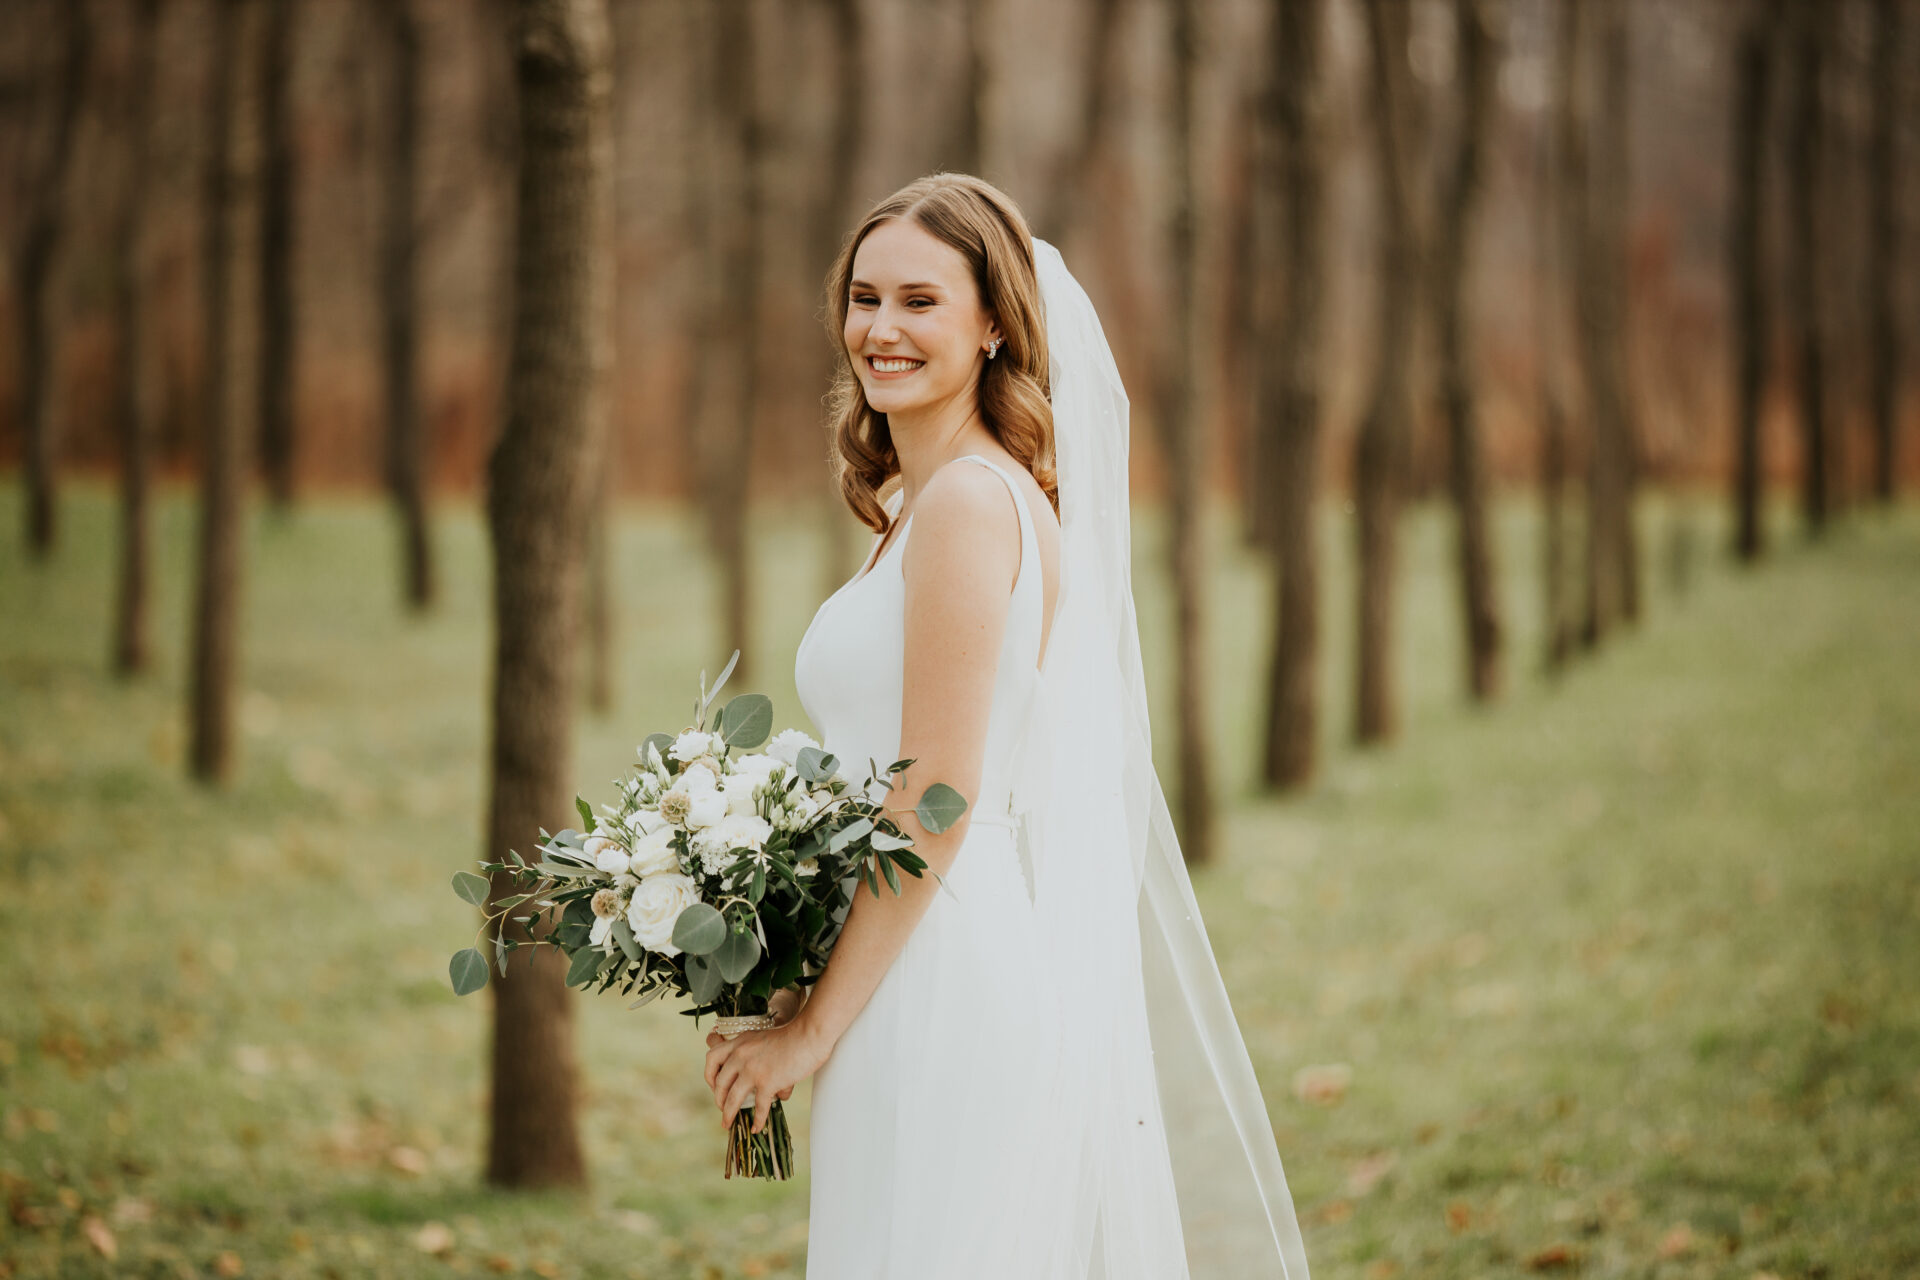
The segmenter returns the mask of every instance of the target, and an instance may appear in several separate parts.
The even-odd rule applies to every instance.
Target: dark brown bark
[[[603,445],[611,339],[612,155],[610,40],[604,0],[520,0],[516,44],[520,135],[513,310],[504,428],[488,461],[487,513],[493,549],[495,632],[486,859],[526,846],[542,824],[556,830],[569,820],[579,607],[589,487]],[[573,1040],[573,1007],[555,951],[543,948],[495,984],[487,1180],[501,1186],[580,1185],[587,1178],[577,1123],[578,1071]]]
[[[1551,122],[1536,123],[1535,148],[1536,195],[1532,205],[1534,248],[1532,283],[1534,326],[1538,341],[1538,410],[1540,417],[1540,475],[1542,534],[1543,669],[1551,676],[1561,672],[1571,651],[1572,630],[1568,605],[1565,483],[1568,471],[1565,391],[1560,382],[1567,344],[1563,340],[1565,307],[1563,283],[1570,275],[1564,237],[1557,230],[1565,221],[1565,183],[1559,151],[1572,110],[1570,88],[1563,77],[1555,75]],[[1570,19],[1562,7],[1556,20],[1562,25]],[[1564,24],[1557,37],[1564,48]]]
[[[189,692],[190,772],[198,780],[223,784],[234,774],[234,706],[239,664],[239,629],[246,522],[245,501],[252,433],[246,428],[255,385],[247,376],[250,351],[242,318],[256,314],[248,296],[248,246],[255,174],[246,168],[254,149],[241,133],[250,127],[253,61],[247,57],[255,0],[217,0],[214,6],[203,216],[204,424],[200,453],[201,497]]]
[[[421,89],[421,50],[417,19],[408,0],[382,0],[378,10],[389,60],[387,144],[382,160],[384,199],[380,254],[380,290],[388,484],[399,528],[404,600],[415,611],[432,607],[437,589],[426,486],[427,444],[419,388],[418,222],[419,124]]]
[[[1897,67],[1902,35],[1901,6],[1898,0],[1875,0],[1872,13],[1874,26],[1871,59],[1872,110],[1869,152],[1869,310],[1870,408],[1874,446],[1873,493],[1882,503],[1892,504],[1897,486],[1897,422],[1900,384],[1897,291],[1900,270],[1896,186],[1896,139],[1901,116]]]
[[[1262,164],[1256,182],[1264,243],[1274,244],[1273,262],[1259,275],[1271,285],[1271,348],[1262,368],[1256,441],[1269,442],[1256,452],[1259,487],[1268,498],[1275,615],[1268,692],[1263,776],[1274,788],[1298,788],[1310,782],[1317,768],[1319,729],[1319,550],[1315,520],[1319,493],[1325,296],[1326,147],[1321,62],[1325,7],[1317,0],[1277,0],[1270,6],[1269,57],[1262,100]]]
[[[966,41],[966,69],[962,97],[962,110],[953,168],[984,177],[991,71],[990,31],[992,26],[991,0],[961,0],[965,19]]]
[[[834,118],[828,174],[814,237],[814,279],[823,281],[842,244],[869,201],[858,187],[867,108],[868,46],[858,0],[831,0],[832,46],[839,60],[835,81]],[[833,485],[822,483],[820,508],[826,547],[819,593],[823,597],[834,592],[864,559],[864,551],[856,551],[857,529]],[[824,343],[817,384],[823,397],[841,357],[831,341]],[[832,299],[820,298],[823,314],[830,313]]]
[[[1607,432],[1607,524],[1619,595],[1619,615],[1623,621],[1636,622],[1641,615],[1640,552],[1635,507],[1641,460],[1629,349],[1627,216],[1631,201],[1630,129],[1631,123],[1630,9],[1628,0],[1609,0],[1595,12],[1600,21],[1597,137],[1594,167],[1596,252],[1600,258],[1595,277],[1604,329],[1599,336],[1603,361],[1596,405]]]
[[[1457,558],[1467,645],[1468,685],[1474,700],[1487,701],[1497,695],[1501,681],[1501,628],[1494,593],[1494,571],[1488,524],[1488,480],[1482,446],[1466,330],[1466,283],[1497,51],[1480,0],[1455,0],[1457,63],[1455,77],[1461,89],[1461,118],[1453,161],[1443,197],[1435,242],[1435,317],[1441,398],[1448,434],[1449,485],[1457,516]]]
[[[149,121],[152,106],[158,0],[140,0],[133,6],[132,63],[126,98],[121,111],[121,133],[125,148],[125,173],[113,234],[113,303],[117,341],[113,414],[121,451],[121,509],[111,668],[121,676],[145,672],[150,667],[150,477],[152,466],[152,436],[142,374],[145,349],[141,319],[140,233],[148,185]]]
[[[294,0],[268,0],[262,93],[260,397],[259,401],[261,464],[267,487],[276,507],[285,510],[294,501],[296,482],[295,418],[297,310],[293,219],[295,168],[293,123],[290,102],[293,62]]]
[[[1168,341],[1155,378],[1155,421],[1167,472],[1170,575],[1174,600],[1176,741],[1179,779],[1175,818],[1184,858],[1190,864],[1203,864],[1213,859],[1212,743],[1207,730],[1207,661],[1203,626],[1205,562],[1201,516],[1201,489],[1206,437],[1194,375],[1199,309],[1195,295],[1199,256],[1193,156],[1195,139],[1193,117],[1199,43],[1197,0],[1170,0],[1172,77],[1170,86],[1167,231],[1169,294],[1166,327]]]
[[[1797,358],[1798,412],[1802,443],[1802,510],[1809,537],[1823,533],[1829,516],[1830,483],[1827,472],[1830,454],[1825,398],[1825,344],[1820,315],[1819,281],[1826,264],[1822,253],[1818,184],[1822,178],[1822,99],[1820,81],[1824,59],[1825,5],[1822,0],[1792,0],[1793,30],[1790,45],[1792,90],[1787,138],[1787,311]]]
[[[26,194],[25,228],[16,259],[20,384],[19,419],[22,432],[25,533],[28,552],[35,560],[45,560],[55,544],[58,525],[56,479],[60,424],[55,420],[51,401],[54,340],[48,322],[46,292],[66,218],[65,195],[73,134],[80,110],[89,55],[90,33],[84,4],[61,4],[63,47],[53,93],[54,105],[45,154],[46,160]]]
[[[1398,524],[1408,476],[1410,445],[1409,377],[1418,261],[1402,131],[1411,75],[1407,60],[1407,0],[1367,0],[1365,7],[1372,105],[1370,113],[1378,172],[1381,239],[1378,266],[1378,349],[1370,401],[1359,429],[1354,477],[1359,571],[1356,682],[1354,737],[1360,745],[1384,742],[1396,736],[1399,722],[1398,687],[1393,660],[1398,566]]]
[[[763,278],[761,200],[763,135],[753,74],[756,29],[748,0],[717,0],[710,44],[711,65],[702,117],[706,123],[704,215],[708,277],[714,282],[704,302],[700,381],[701,419],[693,442],[699,474],[699,493],[709,544],[721,575],[722,649],[741,651],[734,678],[752,681],[758,669],[757,646],[751,642],[752,583],[746,495],[761,385],[759,335]]]
[[[1086,62],[1074,142],[1064,150],[1051,202],[1052,216],[1043,213],[1034,225],[1038,233],[1058,244],[1064,236],[1082,231],[1089,219],[1093,197],[1093,166],[1105,143],[1112,118],[1116,78],[1112,70],[1120,29],[1119,0],[1091,0],[1089,37],[1084,47]]]
[[[1762,180],[1772,62],[1772,2],[1765,0],[1750,9],[1740,28],[1733,78],[1734,104],[1730,135],[1732,150],[1728,251],[1729,290],[1733,347],[1736,463],[1733,488],[1735,556],[1744,561],[1758,560],[1764,549],[1764,462],[1761,427],[1761,409],[1766,367],[1767,325],[1765,296],[1762,284],[1763,222]]]

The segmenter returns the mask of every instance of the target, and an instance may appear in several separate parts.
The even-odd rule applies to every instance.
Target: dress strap
[[[978,454],[961,455],[962,459],[975,461],[992,470],[1005,482],[1016,503],[1022,537],[1020,568],[1016,576],[1016,587],[1020,578],[1025,576],[1029,562],[1028,547],[1033,546],[1037,553],[1037,534],[1034,529],[1032,514],[1024,494],[1017,483],[1001,466]]]

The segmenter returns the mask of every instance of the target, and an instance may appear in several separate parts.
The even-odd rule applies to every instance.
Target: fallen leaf
[[[436,1221],[428,1221],[422,1225],[413,1238],[414,1247],[422,1252],[434,1255],[443,1255],[453,1250],[455,1239],[452,1230],[443,1223]]]
[[[1670,1229],[1662,1239],[1657,1250],[1657,1256],[1662,1259],[1675,1259],[1686,1255],[1692,1250],[1693,1238],[1689,1224],[1683,1222]]]
[[[1450,1231],[1457,1234],[1466,1230],[1471,1226],[1473,1216],[1471,1207],[1464,1202],[1454,1201],[1447,1206],[1445,1212],[1446,1223]]]
[[[537,1260],[529,1263],[529,1269],[545,1280],[552,1280],[559,1275],[558,1265],[549,1260]]]
[[[1392,1280],[1400,1274],[1401,1268],[1397,1261],[1390,1259],[1378,1259],[1369,1265],[1364,1274],[1366,1280]]]
[[[1348,1193],[1356,1198],[1367,1196],[1383,1178],[1397,1166],[1397,1152],[1385,1151],[1364,1158],[1354,1163],[1349,1170],[1347,1180]]]
[[[1525,1264],[1529,1270],[1538,1271],[1559,1270],[1575,1266],[1578,1261],[1578,1251],[1565,1244],[1554,1244],[1536,1252],[1528,1257]]]
[[[112,1213],[113,1225],[124,1227],[151,1223],[156,1213],[151,1202],[139,1197],[123,1196],[116,1201]]]
[[[1303,1066],[1294,1075],[1292,1083],[1295,1096],[1301,1101],[1328,1107],[1338,1105],[1346,1096],[1352,1081],[1352,1068],[1344,1063]]]
[[[515,1269],[514,1262],[503,1255],[495,1254],[487,1257],[484,1264],[489,1270],[499,1274],[505,1274]]]
[[[391,1167],[401,1172],[417,1176],[427,1172],[429,1165],[427,1155],[417,1148],[409,1146],[395,1146],[386,1153],[387,1160]]]
[[[104,1258],[109,1261],[116,1260],[118,1253],[117,1238],[104,1221],[96,1216],[90,1216],[82,1222],[82,1230],[92,1247]]]
[[[244,1274],[245,1266],[240,1257],[232,1251],[223,1251],[214,1258],[212,1266],[216,1275],[228,1278],[238,1277]]]

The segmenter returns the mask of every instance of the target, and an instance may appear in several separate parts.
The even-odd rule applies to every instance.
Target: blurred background
[[[1906,1276],[1920,1271],[1920,1003],[1908,979],[1920,962],[1920,526],[1912,346],[1920,300],[1920,6],[1901,0],[9,0],[0,16],[0,619],[0,974],[0,1275],[801,1276],[807,1185],[726,1183],[699,1030],[667,1010],[577,999],[540,967],[456,1002],[444,965],[478,922],[447,877],[572,821],[574,794],[602,803],[647,732],[676,730],[735,648],[729,691],[764,690],[794,728],[793,651],[811,615],[872,545],[829,482],[824,274],[864,209],[922,174],[971,171],[1006,190],[1092,294],[1132,397],[1136,583],[1161,772],[1320,1275]]]

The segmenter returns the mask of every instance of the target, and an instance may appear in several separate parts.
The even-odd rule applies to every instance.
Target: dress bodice
[[[914,517],[911,512],[878,559],[835,591],[819,607],[800,642],[795,658],[795,685],[803,709],[819,733],[823,748],[839,758],[841,770],[857,782],[900,758],[904,659],[904,580],[898,563]],[[972,818],[1002,820],[1010,811],[1014,753],[1037,687],[1043,623],[1044,592],[1032,515],[1021,487],[998,465],[974,453],[952,460],[977,462],[1000,475],[1015,499],[1020,529],[1020,561],[998,659],[978,796],[969,807]],[[898,515],[897,500],[888,513]]]

